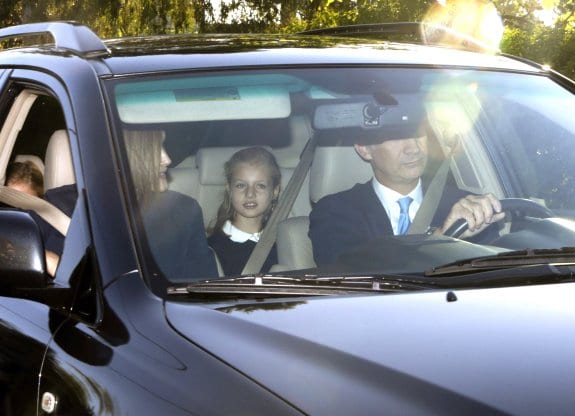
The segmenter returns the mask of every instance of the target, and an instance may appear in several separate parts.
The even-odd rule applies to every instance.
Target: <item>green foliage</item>
[[[204,0],[0,0],[0,26],[6,26],[30,22],[53,20],[73,20],[89,25],[100,37],[111,37],[193,32],[203,33],[214,32],[268,32],[291,33],[317,28],[351,24],[410,21],[421,21],[435,0],[224,0],[217,2]],[[501,46],[502,51],[548,64],[570,77],[575,77],[575,0],[492,0],[503,19],[505,31]],[[556,18],[554,26],[546,26],[537,16],[544,9],[553,10]]]
[[[530,44],[532,40],[529,33],[519,29],[515,28],[507,28],[504,34],[504,37],[501,44],[501,49],[508,53],[519,56],[525,56],[525,52],[529,49]]]
[[[506,30],[501,49],[505,52],[531,59],[538,62],[547,64],[569,77],[575,78],[575,0],[546,0],[542,1],[534,0],[500,0],[495,2],[504,17]],[[542,11],[544,7],[554,12],[556,19],[552,26],[547,26],[540,20],[536,18],[536,11]]]
[[[0,15],[0,25],[4,26],[8,26],[20,23],[22,14],[22,8],[18,1],[14,0],[1,0]]]
[[[429,8],[432,2],[427,0],[398,0],[380,1],[358,0],[358,7],[359,11],[358,18],[358,23],[402,22],[403,21],[421,21],[426,12]]]
[[[541,0],[494,0],[493,2],[502,18],[507,28],[517,28],[529,32],[533,27],[538,25],[540,22],[537,17],[537,12],[542,10]]]
[[[569,31],[564,37],[561,42],[557,47],[552,59],[552,65],[554,69],[575,80],[575,34],[573,31]]]
[[[195,8],[189,0],[87,0],[83,1],[69,0],[15,0],[9,1],[3,0],[0,9],[0,25],[4,26],[41,21],[66,20],[71,20],[83,23],[89,26],[101,37],[109,37],[135,35],[190,32],[196,29],[194,12]]]

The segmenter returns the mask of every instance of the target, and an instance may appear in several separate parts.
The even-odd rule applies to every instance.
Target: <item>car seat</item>
[[[14,161],[16,162],[23,163],[30,162],[38,168],[40,172],[44,175],[44,170],[45,168],[44,163],[41,158],[35,155],[25,154],[20,154],[15,157]]]
[[[66,185],[70,185],[76,183],[68,135],[66,130],[56,130],[50,138],[46,152],[44,163],[44,187],[45,191]]]
[[[313,205],[324,196],[351,188],[354,184],[368,181],[373,175],[370,165],[359,157],[352,146],[320,146],[315,149],[313,161],[310,169],[309,186],[309,197]],[[297,216],[285,219],[278,224],[277,237],[278,264],[273,267],[272,271],[298,270],[316,267],[314,260],[311,241],[308,236],[309,216]]]

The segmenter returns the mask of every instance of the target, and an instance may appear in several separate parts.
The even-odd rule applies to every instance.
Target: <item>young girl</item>
[[[281,181],[281,173],[274,156],[268,151],[261,147],[251,147],[236,152],[224,166],[224,171],[226,179],[226,189],[223,202],[218,210],[216,221],[209,231],[208,243],[215,251],[219,259],[225,275],[233,275],[240,274],[245,266],[278,199]],[[277,263],[277,254],[275,244],[261,270],[266,273],[273,264]]]

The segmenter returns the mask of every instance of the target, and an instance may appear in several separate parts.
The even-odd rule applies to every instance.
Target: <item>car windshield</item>
[[[451,262],[520,250],[556,249],[575,245],[575,126],[573,94],[546,74],[454,68],[347,67],[241,70],[125,78],[105,81],[119,140],[137,244],[147,271],[174,283],[247,274],[326,276],[402,274],[419,275]],[[464,198],[489,194],[503,205],[504,218],[494,217],[478,231],[464,225],[461,233],[443,228],[453,206]],[[393,199],[407,195],[410,200],[405,209]]]

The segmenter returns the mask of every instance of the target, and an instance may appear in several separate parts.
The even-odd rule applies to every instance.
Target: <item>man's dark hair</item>
[[[38,197],[42,197],[44,192],[44,182],[42,173],[33,162],[29,161],[23,162],[13,162],[8,165],[6,172],[6,178],[5,185],[8,186],[12,184],[19,183],[28,184]]]

